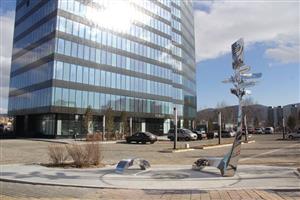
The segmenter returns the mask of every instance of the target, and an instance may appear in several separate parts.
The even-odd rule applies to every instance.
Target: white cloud
[[[265,53],[267,57],[283,63],[296,62],[300,62],[299,53],[299,35],[299,9],[300,3],[296,1],[277,1],[229,1],[224,2],[218,1],[214,1],[210,6],[209,12],[200,10],[195,10],[195,22],[196,58],[198,62],[204,60],[216,58],[231,51],[230,47],[232,43],[241,37],[245,38],[245,42],[248,46],[255,43],[262,42],[266,44],[267,48]]]
[[[13,11],[9,11],[4,14],[5,15],[0,16],[0,113],[2,113],[7,111],[7,102],[9,87],[9,78],[11,61],[12,49],[13,36],[14,22],[14,13]]]

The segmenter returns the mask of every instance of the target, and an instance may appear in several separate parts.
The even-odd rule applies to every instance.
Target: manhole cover
[[[188,174],[180,173],[156,173],[152,175],[152,178],[157,179],[184,179],[189,177],[189,175]]]

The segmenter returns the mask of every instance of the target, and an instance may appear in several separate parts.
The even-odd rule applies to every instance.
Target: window
[[[63,63],[59,61],[56,61],[56,66],[55,75],[56,77],[55,78],[59,80],[62,80],[63,74]]]
[[[90,54],[90,47],[86,46],[84,46],[84,58],[85,60],[89,60]]]
[[[116,54],[112,54],[112,66],[116,66],[116,62],[117,62],[116,58]]]
[[[59,17],[59,30],[63,32],[65,32],[65,28],[66,22],[65,18],[61,17]]]
[[[88,102],[88,95],[87,91],[82,91],[82,108],[87,108],[88,104],[87,106]]]
[[[76,82],[81,83],[82,83],[82,72],[83,74],[82,66],[77,66],[77,75]]]
[[[94,85],[95,83],[95,70],[93,68],[89,68],[89,83],[90,85]]]
[[[94,98],[94,108],[96,109],[100,109],[100,94],[98,93],[93,94],[95,95]]]
[[[66,20],[66,33],[71,34],[72,34],[72,21],[70,20]]]
[[[61,106],[61,103],[62,99],[61,98],[62,92],[61,88],[55,88],[55,101],[54,102],[55,106]]]
[[[71,56],[73,57],[77,57],[78,48],[78,44],[74,42],[72,42],[72,51]]]
[[[79,24],[79,36],[80,38],[84,38],[85,33],[85,29],[83,28],[86,27],[82,24]]]
[[[58,46],[57,44],[58,48],[58,51],[57,52],[61,54],[64,54],[64,40],[62,39],[58,39]]]
[[[76,107],[77,107],[81,108],[82,106],[82,91],[77,90],[76,93]]]
[[[70,71],[70,64],[68,63],[64,63],[63,68],[63,80],[65,81],[69,81]]]
[[[101,56],[101,50],[97,49],[96,50],[96,63],[100,64]]]
[[[78,36],[79,32],[78,34],[79,30],[79,23],[75,22],[73,22],[73,30],[72,34],[76,36]],[[77,2],[76,0],[75,2]]]
[[[84,58],[84,46],[80,44],[78,44],[78,57],[82,59]]]
[[[76,99],[75,96],[76,98],[76,91],[71,89],[69,91],[69,107],[76,107],[76,101],[75,103]]]
[[[100,70],[95,70],[95,84],[96,86],[100,86]]]
[[[91,37],[91,33],[90,35],[91,31],[91,28],[89,26],[85,26],[85,39],[90,40]]]
[[[66,55],[70,56],[71,54],[71,42],[69,41],[65,41],[65,55]]]
[[[90,48],[90,61],[95,62],[96,58],[95,52],[95,48]]]
[[[76,65],[72,64],[71,66],[70,75],[70,81],[75,82],[76,82],[76,72],[77,68],[76,70]]]
[[[88,92],[88,106],[91,106],[91,108],[94,108],[94,92]]]
[[[62,93],[62,106],[68,106],[68,102],[69,90],[65,88],[63,88]]]
[[[83,69],[83,82],[84,84],[88,84],[89,73],[89,69],[85,67]]]
[[[111,85],[110,83],[111,77],[111,72],[106,72],[106,77],[105,75],[106,79],[106,85],[104,86],[108,87],[112,87],[109,85]]]

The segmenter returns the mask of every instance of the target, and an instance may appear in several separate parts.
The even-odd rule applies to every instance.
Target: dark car
[[[203,131],[199,131],[193,130],[195,131],[191,131],[196,134],[197,134],[197,139],[200,140],[207,138],[207,136],[205,132]]]
[[[147,144],[145,143],[150,142],[152,144],[157,141],[157,137],[151,133],[149,132],[138,132],[136,133],[131,136],[127,136],[126,138],[126,142],[129,143],[133,142]]]

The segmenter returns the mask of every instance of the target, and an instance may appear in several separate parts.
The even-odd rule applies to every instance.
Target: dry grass
[[[66,151],[65,148],[65,146],[60,144],[56,144],[52,145],[49,145],[48,148],[48,153],[50,161],[55,165],[60,165],[64,163],[68,158],[69,156]]]
[[[75,166],[79,168],[91,166],[89,165],[98,165],[101,163],[102,159],[100,144],[96,142],[88,142],[87,144],[83,144],[81,145],[77,143],[70,144],[66,145],[66,148],[68,153],[73,160]]]

